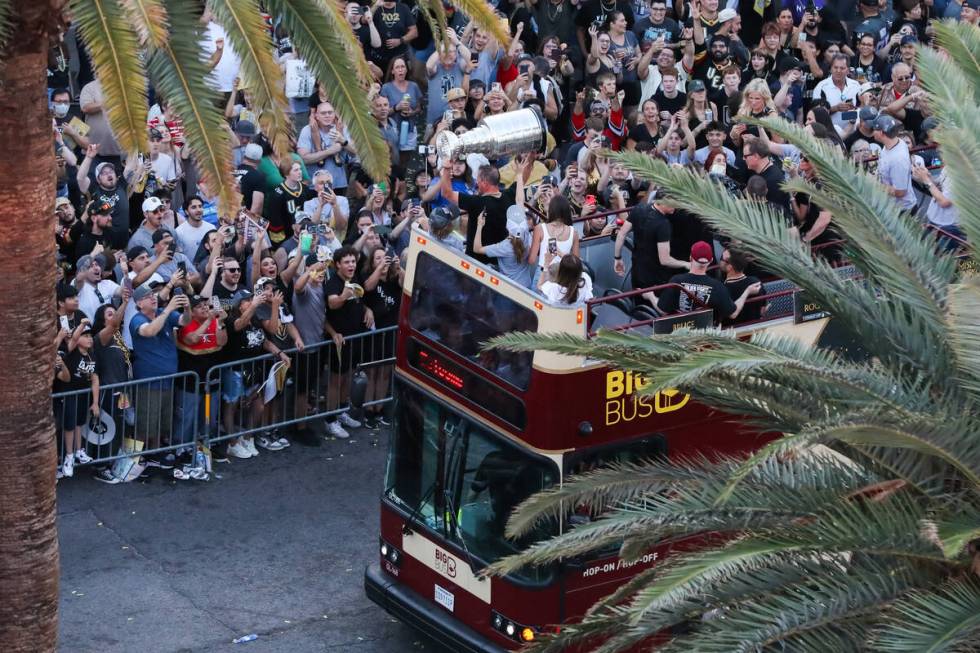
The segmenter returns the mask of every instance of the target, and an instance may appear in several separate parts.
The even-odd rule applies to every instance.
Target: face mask
[[[65,103],[57,103],[53,105],[54,115],[59,118],[65,117],[69,111],[70,105]]]

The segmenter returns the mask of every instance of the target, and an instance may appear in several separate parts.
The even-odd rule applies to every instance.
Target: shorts
[[[61,399],[56,407],[56,418],[60,421],[62,430],[66,431],[70,431],[78,427],[83,427],[87,424],[89,417],[90,395],[83,393],[81,394],[73,394]]]
[[[174,392],[172,388],[158,388],[152,387],[148,384],[140,384],[135,387],[134,397],[135,417],[135,437],[146,442],[146,448],[156,448],[169,441],[173,433]]]
[[[328,347],[325,354],[328,358],[330,370],[335,373],[346,373],[359,364],[361,353],[361,349],[364,343],[363,339],[359,339],[351,343],[346,343],[341,347],[339,357],[335,346]]]
[[[319,349],[310,353],[296,353],[292,355],[292,365],[295,366],[294,379],[295,386],[298,393],[305,393],[312,389],[319,389],[319,380],[323,367],[320,358],[321,352],[327,352],[322,355],[332,353],[325,349]]]
[[[229,368],[226,368],[221,371],[220,380],[220,390],[222,400],[227,403],[235,403],[245,395],[245,386],[242,373]]]

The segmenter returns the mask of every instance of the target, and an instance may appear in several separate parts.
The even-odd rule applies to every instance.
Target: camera
[[[424,155],[431,154],[435,154],[436,150],[435,146],[431,146],[420,145],[418,148],[418,153]]]

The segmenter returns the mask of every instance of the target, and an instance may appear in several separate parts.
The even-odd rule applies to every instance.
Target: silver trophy
[[[540,111],[535,105],[528,108],[487,117],[482,120],[477,127],[459,136],[448,130],[441,131],[436,140],[437,153],[443,161],[465,157],[466,155],[476,153],[482,154],[491,160],[505,156],[537,150],[544,150],[547,136],[547,124]]]

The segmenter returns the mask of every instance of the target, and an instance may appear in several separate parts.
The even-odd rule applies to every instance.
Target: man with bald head
[[[925,103],[926,98],[925,91],[915,82],[912,68],[903,62],[898,62],[891,69],[891,82],[883,87],[879,101],[880,112],[892,116],[909,128],[915,130],[921,122],[927,110]]]

